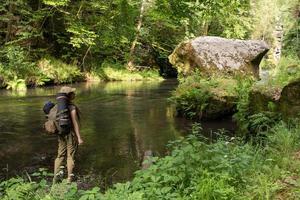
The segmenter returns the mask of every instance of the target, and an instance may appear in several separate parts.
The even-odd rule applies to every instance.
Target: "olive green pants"
[[[58,138],[58,152],[57,156],[55,160],[54,167],[54,177],[53,181],[56,182],[57,176],[60,169],[66,157],[67,162],[67,166],[68,178],[71,178],[72,174],[73,176],[73,171],[75,164],[75,159],[74,161],[76,150],[77,152],[78,144],[74,135],[74,133],[72,133],[62,136],[59,135]]]

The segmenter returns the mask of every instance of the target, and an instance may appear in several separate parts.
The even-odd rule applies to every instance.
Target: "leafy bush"
[[[239,129],[240,133],[246,134],[244,133],[248,131],[248,118],[247,118],[250,113],[249,112],[249,93],[252,87],[253,83],[254,82],[250,79],[249,79],[241,80],[243,79],[238,79],[236,90],[238,95],[237,108],[237,114],[236,112],[233,116],[233,119],[237,122]]]
[[[58,60],[52,58],[48,59],[43,59],[38,62],[38,65],[34,62],[31,59],[28,52],[23,48],[19,46],[4,46],[0,51],[0,70],[2,83],[1,84],[9,89],[16,90],[22,90],[26,89],[26,86],[40,86],[51,80],[55,83],[69,83],[81,79],[82,75],[79,70],[77,66],[68,65]]]
[[[7,45],[9,46],[5,46],[0,49],[0,69],[1,77],[0,77],[3,81],[2,85],[7,86],[8,89],[17,90],[23,90],[30,81],[29,79],[34,76],[38,76],[38,72],[39,72],[35,63],[31,61],[29,56],[25,49],[19,46]]]
[[[7,89],[11,89],[15,91],[24,90],[28,89],[26,88],[26,84],[24,79],[18,79],[15,75],[14,79],[13,79],[9,81],[7,81]]]

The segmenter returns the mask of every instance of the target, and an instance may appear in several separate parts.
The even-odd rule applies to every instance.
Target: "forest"
[[[75,182],[70,184],[65,181],[52,185],[50,169],[39,168],[34,174],[18,174],[13,177],[0,178],[0,200],[34,199],[53,200],[60,199],[81,200],[104,199],[238,199],[300,199],[300,20],[300,0],[13,0],[0,0],[0,90],[12,92],[18,98],[24,97],[24,91],[61,85],[87,82],[114,82],[120,85],[124,82],[141,82],[140,90],[152,88],[151,83],[161,83],[169,79],[176,79],[178,83],[168,99],[168,103],[175,107],[176,118],[184,118],[193,124],[188,135],[177,137],[167,143],[167,152],[160,156],[150,157],[150,167],[146,169],[138,169],[129,180],[103,185],[94,183],[86,188]],[[208,37],[215,41],[239,41],[244,45],[243,41],[263,41],[263,52],[250,61],[244,60],[259,69],[251,74],[246,71],[228,72],[205,71],[195,63],[200,62],[195,52],[188,49],[202,39],[210,45]],[[210,120],[216,122],[229,116],[235,127],[234,134],[222,129],[214,131],[212,137],[205,137],[203,125]],[[142,125],[132,122],[135,112],[128,117],[135,126],[135,132]],[[0,99],[0,114],[4,115],[6,109],[1,110],[1,100],[6,101],[3,95]],[[92,97],[78,101],[84,106]],[[231,50],[219,46],[217,51]],[[129,88],[128,99],[134,96]],[[131,110],[134,103],[125,108]],[[0,148],[6,144],[4,138]],[[119,92],[119,87],[112,88]]]
[[[296,62],[299,55],[299,8],[297,0],[281,1],[262,0],[208,1],[186,1],[146,0],[142,1],[128,0],[95,1],[43,0],[15,1],[3,0],[1,4],[0,34],[1,50],[1,75],[0,79],[2,87],[14,88],[28,86],[40,86],[46,84],[56,84],[95,79],[99,80],[117,80],[122,78],[113,76],[115,71],[121,71],[126,74],[125,68],[131,71],[148,71],[135,78],[140,79],[154,77],[157,71],[165,77],[176,77],[176,72],[168,61],[168,57],[181,41],[204,35],[216,36],[239,39],[263,39],[271,45],[275,42],[274,32],[278,26],[284,26],[283,54],[288,56],[289,60]]]

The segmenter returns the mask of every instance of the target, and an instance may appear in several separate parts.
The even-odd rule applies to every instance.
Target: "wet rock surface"
[[[265,42],[256,40],[237,40],[206,36],[204,37],[199,37],[179,44],[172,54],[168,57],[170,62],[180,73],[189,74],[196,69],[200,69],[201,73],[209,75],[219,73],[230,75],[235,74],[251,75],[259,78],[259,65],[263,56],[268,52],[269,48]]]

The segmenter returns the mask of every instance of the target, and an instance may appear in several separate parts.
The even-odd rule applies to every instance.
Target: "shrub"
[[[35,63],[31,61],[29,56],[25,49],[19,46],[8,45],[1,48],[0,51],[0,71],[1,75],[0,79],[2,79],[2,85],[7,87],[8,89],[17,90],[24,90],[27,84],[30,84],[32,77],[36,77],[40,74]],[[38,83],[38,85],[41,84],[41,79]]]

